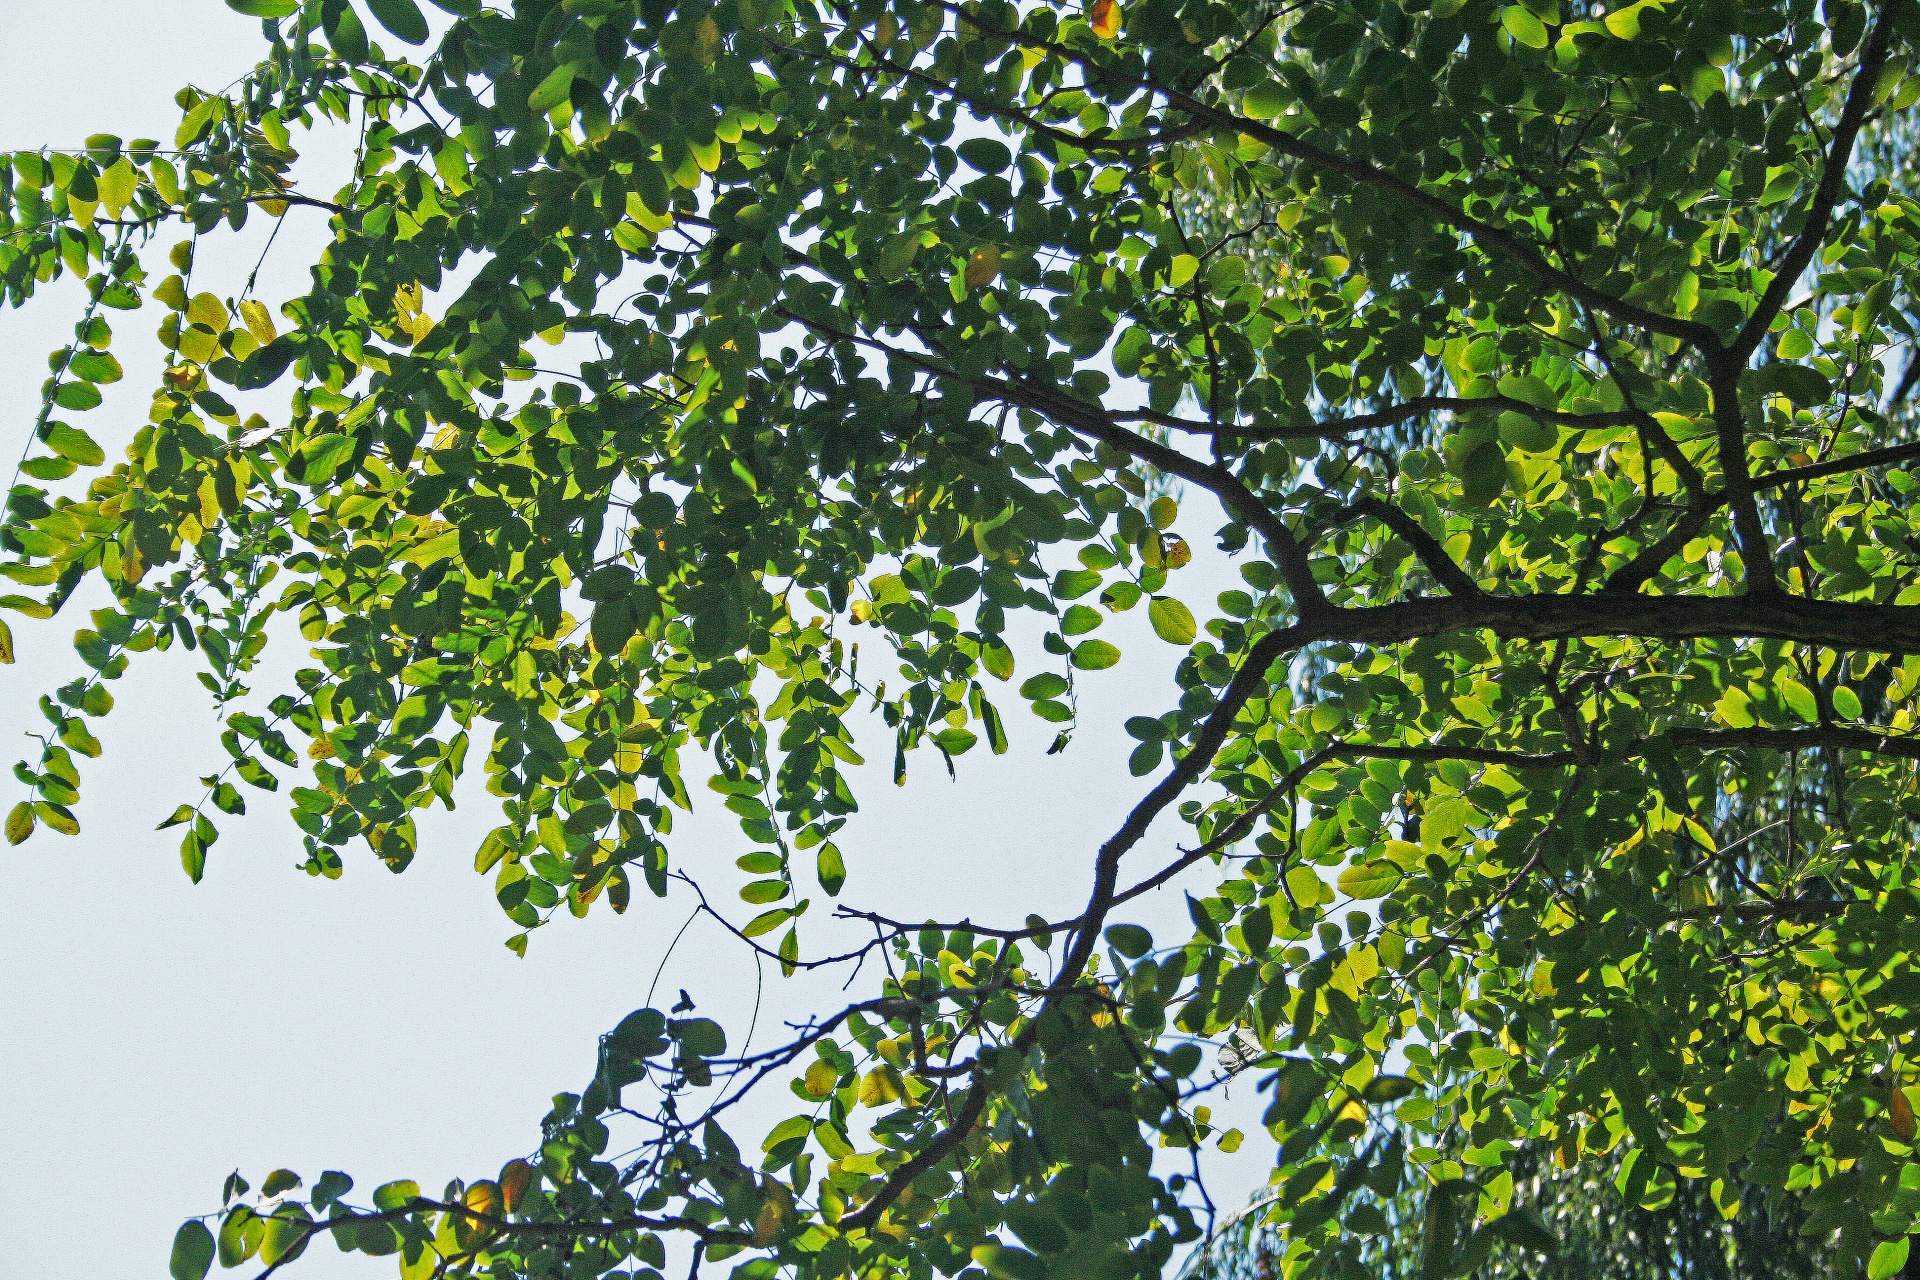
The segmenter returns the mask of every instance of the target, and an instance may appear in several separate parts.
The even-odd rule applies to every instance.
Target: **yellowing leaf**
[[[203,292],[189,300],[186,310],[187,319],[217,333],[225,331],[229,327],[230,317],[226,307],[214,294]]]
[[[1169,643],[1181,646],[1191,645],[1197,634],[1196,622],[1191,612],[1183,602],[1168,596],[1155,596],[1148,606],[1149,620],[1156,634]]]
[[[715,61],[720,51],[721,37],[718,26],[711,15],[704,16],[696,30],[694,48],[696,57],[703,64],[710,65]]]
[[[777,1195],[769,1195],[755,1219],[753,1242],[755,1247],[762,1248],[772,1244],[778,1237],[787,1209],[785,1202]]]
[[[989,244],[978,247],[969,255],[965,272],[965,282],[969,288],[978,288],[990,283],[998,276],[1001,268],[1001,254],[998,246]]]
[[[903,1095],[899,1075],[891,1066],[883,1064],[874,1067],[862,1079],[859,1091],[860,1104],[870,1107],[878,1107],[898,1100]]]
[[[1896,1086],[1891,1092],[1889,1111],[1889,1125],[1896,1138],[1905,1143],[1911,1143],[1916,1136],[1916,1119],[1912,1104],[1905,1089]]]
[[[465,1205],[476,1214],[488,1217],[499,1217],[503,1207],[502,1189],[499,1184],[490,1180],[481,1179],[469,1186],[462,1197]]]
[[[504,1165],[498,1179],[503,1207],[507,1213],[515,1212],[535,1179],[535,1170],[526,1160],[516,1158]]]
[[[1120,8],[1117,0],[1095,0],[1089,12],[1090,29],[1100,38],[1110,40],[1118,35],[1120,28]]]
[[[97,180],[99,199],[109,216],[117,217],[131,200],[137,185],[137,174],[129,160],[123,156],[101,173]]]
[[[1356,900],[1367,900],[1386,897],[1400,881],[1402,874],[1399,868],[1384,860],[1377,860],[1349,867],[1340,874],[1338,882],[1339,891]]]
[[[411,548],[400,556],[400,560],[424,567],[457,555],[459,550],[459,533],[457,529],[449,529]]]
[[[838,1080],[838,1073],[830,1064],[823,1060],[816,1059],[806,1070],[803,1082],[803,1087],[808,1096],[818,1099],[825,1099],[833,1092]]]

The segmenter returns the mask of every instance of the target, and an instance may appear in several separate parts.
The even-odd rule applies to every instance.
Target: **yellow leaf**
[[[882,1064],[876,1066],[863,1077],[859,1092],[859,1101],[867,1107],[878,1107],[898,1100],[903,1094],[898,1074],[892,1067]]]
[[[989,244],[978,247],[969,256],[965,273],[965,282],[969,288],[978,288],[990,283],[998,276],[1001,266],[1001,255],[998,246]]]
[[[1222,1135],[1218,1141],[1219,1150],[1229,1153],[1237,1152],[1244,1138],[1242,1131],[1237,1128],[1232,1128]]]
[[[768,1185],[768,1195],[755,1220],[753,1243],[755,1247],[764,1248],[778,1239],[782,1223],[790,1208],[789,1199],[790,1193],[783,1184],[773,1182]]]
[[[838,1079],[838,1072],[829,1064],[823,1060],[816,1059],[806,1070],[803,1087],[808,1096],[817,1099],[825,1099],[833,1092]]]
[[[1095,35],[1103,39],[1112,40],[1118,35],[1120,28],[1120,8],[1117,0],[1095,0],[1089,12],[1090,26]]]
[[[190,300],[187,306],[187,319],[217,333],[225,331],[229,327],[230,317],[225,305],[214,294],[203,292]]]
[[[499,1181],[503,1206],[507,1213],[512,1213],[517,1209],[534,1180],[534,1168],[524,1159],[515,1159],[508,1162],[501,1170]]]
[[[456,555],[459,549],[459,530],[448,530],[409,549],[399,559],[424,567]]]
[[[238,304],[239,312],[248,332],[263,346],[275,341],[277,333],[269,313],[264,305],[255,300],[245,300]]]
[[[477,1181],[467,1188],[463,1198],[466,1207],[476,1214],[488,1217],[498,1217],[502,1209],[502,1188],[495,1182],[483,1179]]]
[[[137,175],[130,161],[123,156],[101,173],[96,181],[101,203],[111,217],[117,217],[130,201],[137,186]]]
[[[0,620],[0,665],[10,665],[14,663],[15,658],[12,635],[9,627],[4,620]]]
[[[1898,1086],[1892,1090],[1889,1111],[1889,1124],[1895,1136],[1902,1142],[1912,1142],[1916,1133],[1916,1122],[1914,1110],[1906,1091]]]
[[[695,45],[695,55],[702,64],[709,65],[715,61],[720,50],[721,40],[719,29],[712,15],[703,18],[696,30]]]

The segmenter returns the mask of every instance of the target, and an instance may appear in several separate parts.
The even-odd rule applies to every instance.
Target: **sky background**
[[[309,879],[283,797],[247,789],[249,815],[225,820],[198,887],[180,871],[177,834],[153,828],[226,760],[206,695],[180,652],[142,655],[112,689],[119,705],[96,729],[106,755],[83,765],[82,835],[68,839],[46,830],[0,856],[11,906],[0,917],[0,1204],[0,1280],[69,1276],[164,1277],[171,1235],[183,1217],[217,1208],[222,1178],[237,1167],[257,1186],[272,1168],[351,1173],[359,1202],[380,1182],[410,1176],[432,1191],[452,1177],[490,1177],[508,1157],[529,1152],[552,1093],[582,1088],[593,1070],[596,1038],[639,1005],[694,902],[682,887],[664,902],[639,891],[624,917],[604,909],[537,930],[524,960],[502,946],[513,932],[471,856],[499,810],[478,784],[423,821],[420,857],[399,877],[355,847],[340,882]],[[1068,752],[1043,755],[1054,730],[1030,716],[1010,686],[1000,699],[1013,747],[1004,758],[970,752],[952,783],[932,754],[916,758],[906,787],[890,786],[888,737],[875,716],[861,725],[869,766],[853,779],[863,810],[838,838],[850,871],[840,902],[902,917],[1017,922],[1032,910],[1058,918],[1083,904],[1094,852],[1152,781],[1129,777],[1124,717],[1172,705],[1175,650],[1152,636],[1141,608],[1101,630],[1127,653],[1120,667],[1081,678],[1082,723]],[[179,117],[171,95],[188,81],[215,90],[245,73],[261,52],[258,25],[213,0],[34,0],[9,5],[0,53],[0,149],[79,145],[95,131],[169,139]],[[0,465],[9,470],[29,438],[50,351],[69,340],[81,291],[66,280],[18,311],[0,311]],[[69,638],[100,599],[78,599],[50,623],[9,614],[20,661],[0,670],[0,738],[37,759],[38,697],[84,671]],[[752,961],[708,920],[691,927],[663,968],[657,1004],[684,988],[736,1037],[750,1019],[758,986]],[[77,419],[116,457],[141,422],[159,364],[152,307],[109,314],[127,375],[100,408]],[[696,815],[675,825],[672,853],[740,923],[759,909],[739,903],[733,860],[751,848],[711,793],[695,786]],[[1217,1111],[1251,1135],[1238,1155],[1206,1157],[1215,1201],[1231,1208],[1264,1181],[1271,1155],[1250,1078]],[[264,260],[256,292],[271,308],[305,290],[305,265],[325,239],[324,213],[295,210]],[[1199,554],[1172,586],[1204,621],[1232,572],[1208,552],[1219,511],[1194,502],[1179,525]],[[231,297],[261,256],[269,225],[259,219],[202,247],[194,285]],[[765,973],[755,1046],[775,1043],[783,1020],[838,1006],[838,980],[787,980]],[[1216,874],[1203,866],[1128,914],[1169,944],[1187,934],[1180,888],[1207,889]],[[301,140],[303,190],[332,194],[352,137]],[[390,1275],[393,1262],[340,1254],[322,1242],[288,1273],[317,1279]],[[278,692],[306,646],[283,626],[253,684],[256,705]],[[1162,821],[1126,864],[1135,877],[1162,865],[1188,828]],[[859,935],[827,923],[829,903],[817,891],[802,942],[816,955]],[[734,1131],[745,1142],[789,1113],[793,1099],[777,1084]],[[0,809],[25,792],[11,777],[0,783]],[[1029,644],[1015,682],[1041,669]]]

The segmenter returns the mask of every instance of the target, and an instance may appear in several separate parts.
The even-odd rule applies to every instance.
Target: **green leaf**
[[[1347,867],[1338,878],[1338,887],[1340,892],[1355,900],[1370,900],[1387,896],[1398,884],[1403,874],[1397,866],[1383,859]]]
[[[741,899],[752,904],[761,904],[776,901],[788,895],[788,887],[784,882],[777,879],[768,879],[754,882],[743,887],[740,891]]]
[[[350,63],[364,63],[369,57],[368,37],[364,26],[353,7],[344,0],[324,0],[322,26],[332,48],[340,57]]]
[[[1514,3],[1503,10],[1501,16],[1502,24],[1517,42],[1535,49],[1545,49],[1549,42],[1549,35],[1542,21],[1523,5]]]
[[[60,408],[81,413],[96,407],[102,402],[102,396],[98,389],[89,383],[69,381],[60,384],[53,397],[53,403]]]
[[[12,665],[15,661],[15,652],[11,629],[4,619],[0,619],[0,665]]]
[[[429,30],[423,14],[413,0],[365,0],[378,23],[397,38],[408,44],[423,45],[429,37]]]
[[[1044,672],[1028,678],[1020,687],[1020,695],[1031,700],[1054,699],[1067,692],[1071,686],[1066,678],[1056,673]]]
[[[1074,648],[1071,660],[1075,667],[1085,670],[1101,670],[1112,667],[1120,661],[1121,651],[1110,643],[1098,639],[1085,641]]]
[[[1179,646],[1187,646],[1192,644],[1197,635],[1197,626],[1194,616],[1183,602],[1168,596],[1153,596],[1148,607],[1148,618],[1155,632],[1163,641]]]
[[[1368,1082],[1363,1091],[1363,1097],[1366,1102],[1377,1105],[1395,1102],[1412,1094],[1418,1087],[1415,1082],[1403,1076],[1391,1075],[1380,1075]]]
[[[674,1035],[685,1051],[703,1058],[715,1058],[724,1055],[727,1050],[727,1039],[724,1031],[717,1022],[707,1018],[693,1018],[671,1025]]]
[[[302,1185],[302,1180],[299,1175],[290,1170],[282,1168],[270,1172],[262,1184],[261,1195],[267,1198],[273,1198]]]
[[[1248,89],[1242,101],[1242,111],[1252,119],[1273,119],[1283,115],[1292,98],[1286,89],[1275,81],[1269,81]]]
[[[961,160],[984,174],[997,174],[1003,172],[1012,162],[1012,153],[1006,145],[995,139],[976,137],[961,142],[955,149]]]
[[[1011,648],[994,638],[990,638],[983,642],[981,652],[981,665],[989,674],[1002,681],[1010,680],[1015,671],[1015,658]]]
[[[568,100],[577,71],[575,64],[568,63],[557,67],[545,77],[529,96],[527,105],[529,110],[537,114],[545,114],[563,102]]]
[[[1900,1274],[1906,1265],[1910,1250],[1910,1237],[1902,1236],[1879,1243],[1875,1248],[1868,1262],[1867,1271],[1868,1280],[1888,1280]]]
[[[230,8],[244,15],[265,19],[281,19],[292,15],[299,10],[299,0],[225,0]]]
[[[846,877],[846,870],[841,853],[833,842],[829,841],[821,845],[817,858],[817,876],[822,889],[830,896],[837,896],[844,884]]]
[[[770,1152],[785,1142],[811,1135],[814,1125],[812,1117],[803,1115],[789,1118],[774,1127],[763,1141],[761,1148],[763,1152]]]
[[[1560,1239],[1533,1208],[1525,1207],[1513,1210],[1489,1223],[1487,1229],[1509,1243],[1532,1251],[1551,1255],[1558,1252],[1561,1246]]]
[[[1832,691],[1831,698],[1835,712],[1841,719],[1854,720],[1861,718],[1863,714],[1863,708],[1858,695],[1853,689],[1845,685],[1838,685]]]
[[[1805,722],[1814,723],[1818,721],[1818,710],[1816,700],[1811,690],[1797,680],[1783,677],[1776,681],[1776,686],[1788,707]]]
[[[380,1186],[373,1192],[372,1199],[376,1209],[387,1212],[403,1209],[421,1195],[418,1183],[411,1180],[398,1180]]]
[[[1107,928],[1104,935],[1109,944],[1120,954],[1130,959],[1137,959],[1152,949],[1152,937],[1148,930],[1140,926],[1131,924],[1117,924]]]
[[[86,432],[62,423],[52,423],[45,433],[45,442],[56,454],[81,466],[98,466],[106,460],[104,450]]]
[[[269,1267],[291,1261],[303,1253],[312,1236],[312,1221],[305,1207],[295,1203],[283,1202],[265,1213],[265,1230],[260,1247],[260,1259]]]
[[[754,938],[771,931],[791,918],[794,913],[790,908],[778,907],[758,915],[740,931],[746,938]]]
[[[203,1280],[211,1268],[216,1252],[216,1241],[211,1231],[201,1222],[195,1220],[183,1223],[174,1237],[169,1263],[169,1273],[173,1280]]]

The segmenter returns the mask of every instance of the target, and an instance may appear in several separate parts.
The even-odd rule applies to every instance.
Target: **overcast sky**
[[[217,1208],[222,1177],[237,1166],[257,1185],[273,1167],[350,1172],[361,1194],[397,1176],[436,1189],[449,1178],[490,1176],[505,1158],[531,1150],[551,1094],[580,1088],[592,1073],[595,1039],[640,1003],[692,902],[637,894],[624,918],[603,909],[538,930],[524,961],[501,945],[514,932],[471,862],[499,810],[476,786],[423,824],[420,856],[406,875],[392,876],[356,847],[340,882],[308,879],[283,797],[248,791],[249,816],[226,820],[199,887],[180,872],[176,835],[153,827],[226,760],[205,694],[178,653],[142,656],[113,688],[119,706],[99,727],[105,758],[86,763],[79,838],[45,832],[0,856],[13,906],[0,917],[0,1015],[6,1064],[0,1114],[0,1278],[163,1276],[171,1234],[183,1216]],[[861,744],[875,764],[855,778],[862,810],[840,838],[850,872],[840,901],[900,915],[1018,922],[1029,911],[1070,914],[1084,901],[1093,853],[1148,785],[1127,775],[1124,716],[1171,706],[1174,653],[1131,614],[1102,631],[1127,652],[1121,667],[1082,680],[1083,724],[1069,752],[1043,756],[1053,730],[1030,717],[1010,687],[1001,701],[1014,749],[996,760],[977,748],[950,783],[935,757],[919,758],[904,789],[888,784],[885,730],[873,719]],[[217,89],[245,72],[259,52],[258,25],[213,0],[26,0],[8,6],[0,57],[0,149],[78,145],[92,132],[168,138],[178,120],[171,94],[187,81]],[[0,455],[7,470],[28,440],[49,352],[69,339],[80,293],[65,282],[20,311],[0,311]],[[96,600],[79,600],[51,624],[10,615],[20,663],[0,670],[0,736],[29,757],[38,697],[84,670],[68,641]],[[682,987],[737,1033],[755,1005],[755,968],[705,921],[688,930],[659,982],[665,1000]],[[83,423],[114,456],[142,421],[157,364],[156,309],[110,315],[128,376]],[[695,789],[698,814],[675,829],[672,854],[745,920],[732,861],[750,848],[711,794]],[[257,292],[272,306],[302,291],[325,215],[296,209],[266,258]],[[1253,1135],[1236,1157],[1210,1157],[1215,1198],[1236,1205],[1264,1178],[1270,1153],[1248,1083],[1225,1109]],[[231,295],[262,254],[266,226],[256,223],[203,249],[195,283]],[[787,982],[767,973],[755,1044],[771,1044],[782,1020],[832,1006],[839,984]],[[1199,558],[1174,584],[1204,620],[1227,572],[1205,553],[1218,510],[1182,516]],[[388,1275],[392,1265],[318,1246],[291,1273],[312,1278]],[[1178,885],[1129,917],[1156,927],[1163,944],[1185,935]],[[285,630],[255,688],[265,697],[305,654]],[[1133,856],[1143,873],[1162,862],[1187,828],[1163,821]],[[308,147],[307,186],[331,193],[341,142]],[[755,1138],[793,1105],[779,1086],[738,1135]],[[837,941],[816,891],[808,949]],[[1015,681],[1041,668],[1029,646]],[[25,789],[0,783],[4,809]],[[1199,890],[1213,881],[1207,868],[1185,882]]]

